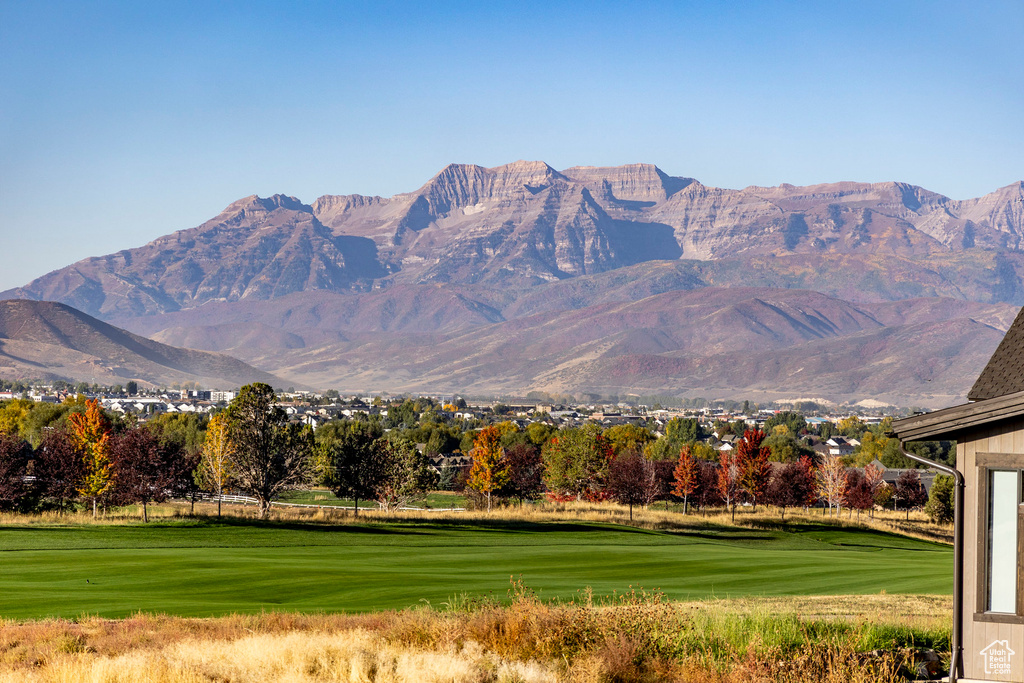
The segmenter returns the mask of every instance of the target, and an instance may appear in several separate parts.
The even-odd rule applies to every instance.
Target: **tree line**
[[[684,509],[747,505],[772,505],[784,510],[823,502],[830,510],[846,507],[865,510],[892,500],[906,509],[922,505],[923,489],[912,471],[892,490],[881,485],[880,473],[870,465],[862,471],[849,469],[836,457],[817,461],[805,452],[781,464],[771,446],[773,437],[786,436],[800,427],[792,415],[779,415],[771,433],[745,429],[734,450],[717,452],[700,440],[704,435],[696,420],[671,420],[662,438],[635,424],[603,429],[595,424],[561,430],[537,421],[522,429],[510,421],[462,432],[450,425],[409,424],[417,414],[414,403],[388,412],[389,430],[381,420],[337,420],[321,426],[315,434],[309,427],[291,422],[266,384],[244,386],[228,407],[208,420],[196,415],[163,415],[143,424],[105,414],[96,401],[72,400],[58,406],[9,402],[0,409],[0,509],[29,510],[87,505],[94,510],[138,502],[146,518],[148,504],[172,497],[195,500],[203,491],[219,497],[230,490],[256,498],[261,516],[267,516],[271,502],[285,491],[319,484],[356,503],[370,501],[393,511],[431,488],[464,489],[474,503],[491,508],[495,501],[526,501],[545,495],[554,500],[617,500],[631,508],[669,499],[682,501]],[[435,473],[428,456],[456,446],[471,459],[471,467],[443,466]]]

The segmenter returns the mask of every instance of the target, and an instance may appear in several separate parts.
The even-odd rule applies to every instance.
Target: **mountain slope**
[[[266,382],[279,387],[285,384],[278,378],[225,355],[168,346],[109,325],[61,303],[18,300],[0,301],[0,376],[11,378],[64,379],[112,384],[133,379],[149,385],[165,385],[196,380],[204,386],[230,388],[254,381]]]
[[[963,396],[1018,310],[1009,304],[975,304],[949,299],[931,298],[857,305],[809,291],[754,288],[704,288],[690,291],[670,291],[629,302],[601,303],[571,311],[540,313],[449,332],[402,333],[345,327],[345,341],[297,346],[284,351],[225,347],[258,363],[276,362],[282,374],[307,384],[349,389],[460,391],[479,393],[525,393],[533,389],[574,392],[766,397],[816,396],[839,401],[856,401],[867,396],[905,404],[944,405]],[[270,313],[250,323],[271,326],[299,336],[309,334],[293,319]]]
[[[62,302],[160,342],[226,352],[313,386],[402,390],[448,386],[498,392],[535,386],[649,388],[682,394],[712,388],[735,392],[798,389],[810,366],[820,387],[843,399],[879,392],[906,397],[958,396],[966,392],[977,363],[1024,298],[1024,183],[1009,185],[980,198],[958,201],[907,183],[843,183],[716,189],[691,178],[670,176],[651,164],[555,169],[542,162],[519,161],[495,168],[452,163],[417,190],[387,198],[328,194],[308,204],[284,195],[242,198],[199,227],[172,233],[144,246],[78,262],[0,296]],[[870,369],[893,385],[884,391],[847,362]],[[916,379],[911,365],[947,368],[926,379]],[[837,362],[816,367],[811,361],[839,354]],[[932,341],[922,346],[908,341],[914,333]]]

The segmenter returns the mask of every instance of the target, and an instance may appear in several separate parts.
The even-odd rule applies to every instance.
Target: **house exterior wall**
[[[963,473],[965,481],[964,516],[963,669],[965,679],[984,681],[1024,681],[1024,613],[1022,609],[1020,535],[1018,530],[1018,568],[1017,615],[985,614],[986,604],[987,497],[988,467],[1024,469],[1024,420],[1007,420],[972,430],[958,439],[957,454],[957,468]],[[999,673],[1005,666],[988,656],[1001,649],[1005,654],[999,659],[1008,663],[1008,673]]]

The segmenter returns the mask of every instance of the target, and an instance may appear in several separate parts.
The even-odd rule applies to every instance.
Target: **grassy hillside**
[[[121,617],[140,611],[199,616],[268,611],[364,611],[418,605],[423,599],[436,605],[464,594],[504,598],[512,575],[519,577],[543,598],[569,598],[589,586],[598,595],[627,591],[630,586],[662,590],[671,600],[756,595],[807,595],[891,593],[947,593],[951,590],[952,550],[945,546],[871,530],[805,524],[778,531],[709,526],[679,533],[588,523],[536,523],[522,522],[346,525],[260,524],[237,520],[220,523],[190,520],[140,524],[48,526],[10,525],[0,528],[0,616],[10,618],[91,615]]]

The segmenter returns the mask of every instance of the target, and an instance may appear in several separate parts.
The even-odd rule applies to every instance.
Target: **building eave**
[[[895,421],[892,426],[892,431],[903,441],[931,439],[952,438],[958,432],[1001,420],[1024,416],[1024,390],[1006,395],[952,407]]]

